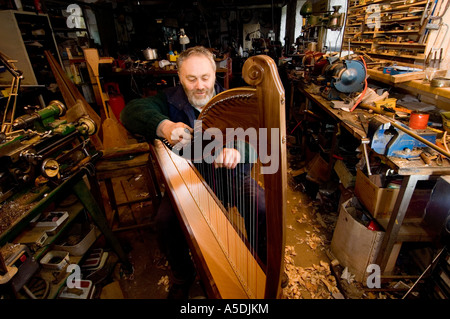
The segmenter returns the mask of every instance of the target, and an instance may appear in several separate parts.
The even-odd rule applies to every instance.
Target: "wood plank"
[[[400,228],[397,239],[398,242],[425,242],[433,240],[434,237],[430,235],[426,229],[421,223],[415,222],[410,222],[405,219]],[[381,226],[383,226],[386,230],[389,220],[390,219],[377,219]]]
[[[101,160],[96,163],[96,168],[99,172],[110,171],[116,171],[120,169],[125,169],[133,167],[141,166],[146,165],[149,159],[149,153],[145,153],[128,160],[115,161],[113,160]]]
[[[97,151],[103,148],[102,142],[98,136],[99,132],[98,132],[101,125],[101,118],[86,101],[83,96],[75,85],[68,77],[49,50],[44,51],[44,52],[54,75],[68,111],[66,114],[67,120],[70,122],[76,120],[85,115],[92,119],[97,127],[97,131],[90,138]]]

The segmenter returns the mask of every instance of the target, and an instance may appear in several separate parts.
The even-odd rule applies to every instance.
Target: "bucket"
[[[412,112],[410,116],[409,125],[410,128],[414,129],[418,129],[423,130],[427,128],[428,121],[429,117],[429,114],[427,113],[416,112]]]
[[[108,94],[109,98],[109,104],[117,120],[120,122],[120,114],[123,109],[125,106],[125,102],[123,97],[120,93],[120,91],[118,83],[113,82],[109,82],[104,85],[105,86],[105,90]]]

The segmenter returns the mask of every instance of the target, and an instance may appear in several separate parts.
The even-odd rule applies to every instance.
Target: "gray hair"
[[[180,54],[177,60],[177,66],[178,70],[180,70],[183,62],[188,58],[195,55],[198,56],[203,56],[209,59],[212,65],[214,71],[216,71],[216,64],[214,58],[214,56],[211,51],[206,48],[202,46],[197,46],[189,48],[188,49],[180,53]]]

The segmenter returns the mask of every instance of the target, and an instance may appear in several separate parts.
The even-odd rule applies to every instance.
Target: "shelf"
[[[421,47],[425,48],[426,46],[427,45],[417,43],[413,43],[395,42],[378,42],[375,44],[384,45],[393,45],[408,46],[417,47]]]
[[[427,1],[419,1],[421,2],[417,2],[409,4],[402,5],[394,7],[393,8],[384,10],[386,12],[394,11],[403,9],[407,9],[407,8],[420,6],[428,4],[427,3]]]
[[[393,34],[401,34],[410,33],[414,34],[418,33],[418,30],[391,30],[389,31],[364,31],[363,34],[386,34],[384,33]],[[347,34],[353,34],[349,32],[348,32]]]
[[[372,42],[358,41],[352,41],[349,43],[354,44],[370,44],[370,45],[374,43]]]
[[[34,253],[35,260],[39,260],[49,249],[50,245],[54,243],[62,233],[64,233],[67,228],[71,225],[73,221],[84,209],[80,202],[66,208],[58,208],[54,211],[67,211],[69,216],[62,226],[57,232],[57,233],[48,237],[46,241],[46,245],[42,247]]]
[[[423,65],[427,46],[426,41],[419,43],[417,42],[421,35],[418,25],[428,1],[424,0],[420,0],[410,3],[412,1],[397,1],[393,2],[381,0],[349,7],[349,13],[347,17],[347,27],[343,35],[344,41],[350,41],[350,45],[356,48],[359,46],[360,50],[367,54],[377,56],[386,60],[399,61],[399,59],[408,59],[402,62],[415,64],[416,62]],[[355,23],[355,17],[359,17],[364,16],[365,18],[369,15],[364,8],[373,4],[385,4],[379,6],[381,18],[379,22],[378,28],[369,28],[365,21],[360,23]],[[399,24],[398,30],[385,30],[394,24]],[[385,47],[391,50],[385,50],[395,53],[385,53],[379,52],[381,47]],[[404,30],[402,29],[416,28],[412,30]],[[399,40],[409,40],[402,42],[396,42]],[[359,34],[363,36],[355,37]],[[389,40],[396,41],[391,43]],[[399,53],[394,52],[399,50]]]
[[[365,53],[373,55],[387,56],[394,57],[404,58],[418,60],[423,60],[425,59],[425,55],[424,54],[416,55],[418,56],[410,55],[405,55],[399,54],[401,55],[389,53],[365,52]]]
[[[376,1],[372,1],[372,2],[359,5],[353,6],[349,6],[348,9],[354,9],[361,8],[371,5],[376,4],[383,3],[385,2],[390,3],[390,1],[386,0],[380,0]]]
[[[360,23],[347,24],[347,27],[354,26],[361,26],[362,23],[363,23],[365,22],[360,22]]]
[[[405,17],[398,19],[393,19],[386,21],[379,21],[383,24],[389,24],[397,22],[405,22],[417,20],[419,20],[422,18],[419,16],[414,16],[410,17]]]

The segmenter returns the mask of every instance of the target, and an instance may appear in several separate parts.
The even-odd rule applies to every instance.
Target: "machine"
[[[49,106],[31,113],[23,115],[15,119],[11,126],[13,130],[9,133],[2,133],[0,140],[0,204],[21,188],[51,181],[56,184],[73,173],[72,168],[86,158],[91,156],[89,149],[89,136],[96,132],[96,126],[94,121],[87,117],[82,117],[75,123],[69,123],[60,117],[65,114],[66,107],[60,101],[52,101]]]
[[[353,93],[362,92],[364,88],[366,75],[366,69],[362,61],[356,60],[343,60],[332,57],[327,57],[328,63],[326,66],[321,66],[322,72],[321,80],[324,85],[321,95],[329,100],[337,100],[341,99],[341,93],[348,95]]]

